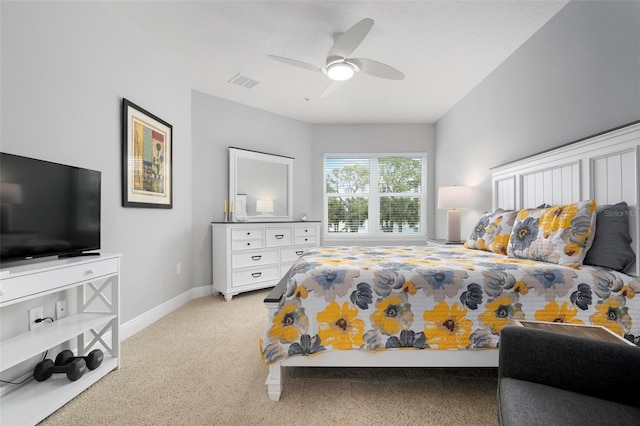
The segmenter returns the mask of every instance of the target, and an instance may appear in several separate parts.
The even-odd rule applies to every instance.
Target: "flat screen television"
[[[5,153],[0,153],[0,262],[19,260],[50,256],[73,256],[100,249],[101,179],[102,172]]]

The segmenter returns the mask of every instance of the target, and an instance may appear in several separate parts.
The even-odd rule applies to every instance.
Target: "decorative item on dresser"
[[[222,293],[228,302],[233,296],[243,292],[275,286],[297,259],[309,249],[319,245],[320,222],[310,221],[306,222],[230,223],[212,222],[212,250],[213,294]]]

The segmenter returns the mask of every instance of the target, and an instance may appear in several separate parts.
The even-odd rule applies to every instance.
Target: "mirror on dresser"
[[[270,221],[291,221],[293,217],[293,168],[294,158],[231,147],[229,147],[229,199],[234,203],[235,219],[239,221],[265,222]]]

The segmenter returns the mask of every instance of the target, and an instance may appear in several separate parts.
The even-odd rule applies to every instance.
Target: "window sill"
[[[394,234],[352,234],[344,233],[346,234],[323,234],[323,241],[328,242],[342,241],[355,242],[363,241],[367,242],[374,241],[387,241],[391,243],[394,241],[413,242],[425,244],[427,239],[426,234],[418,233],[409,235],[396,233]]]

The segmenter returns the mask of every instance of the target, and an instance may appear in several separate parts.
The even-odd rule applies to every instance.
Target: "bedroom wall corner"
[[[436,124],[436,186],[463,184],[472,186],[474,193],[473,208],[463,213],[463,235],[468,234],[482,212],[491,209],[491,175],[490,168],[637,120],[640,116],[640,2],[579,2],[573,1],[566,6],[471,92],[442,117]],[[444,238],[446,218],[444,211],[436,210],[437,237]]]

